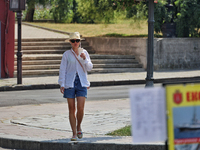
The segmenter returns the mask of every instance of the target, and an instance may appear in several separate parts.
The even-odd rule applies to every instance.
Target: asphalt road
[[[10,106],[23,105],[34,104],[51,103],[55,103],[66,102],[66,99],[62,97],[62,94],[61,94],[59,89],[47,89],[45,90],[30,90],[14,91],[10,91],[0,92],[0,107]],[[129,89],[134,88],[144,88],[145,85],[123,85],[119,86],[109,86],[95,87],[91,87],[88,91],[88,96],[87,100],[89,101],[98,100],[119,99],[128,98],[129,96]],[[154,86],[161,86],[158,84]]]

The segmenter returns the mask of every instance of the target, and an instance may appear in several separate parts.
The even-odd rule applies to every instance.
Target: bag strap
[[[81,66],[84,72],[85,72],[85,70],[81,63],[77,57],[71,49],[71,51],[72,53],[77,60]]]

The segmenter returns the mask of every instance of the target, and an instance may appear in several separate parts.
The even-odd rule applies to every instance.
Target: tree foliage
[[[177,27],[177,33],[179,37],[188,37],[190,34],[192,38],[193,37],[200,37],[200,4],[200,0],[177,0],[174,2],[176,9],[177,7],[177,17],[175,21],[176,21]]]
[[[133,21],[139,20],[143,20],[148,18],[148,0],[143,1],[129,0],[26,0],[28,8],[25,21],[33,21],[33,16],[35,9],[35,4],[42,4],[44,5],[50,2],[51,6],[51,12],[53,16],[55,22],[66,22],[89,23],[110,23],[115,18],[117,13],[123,14],[127,18],[135,20]],[[169,23],[173,21],[176,23],[176,31],[178,37],[200,37],[200,0],[171,0],[174,6],[173,11],[169,12],[166,7],[168,0],[155,0],[154,18],[155,20],[154,28],[157,33],[161,32],[161,28],[164,23]]]
[[[25,21],[33,22],[33,17],[35,10],[35,5],[39,3],[40,4],[44,5],[44,6],[50,1],[48,0],[26,0],[26,4],[28,5],[27,11],[25,19]]]
[[[155,13],[154,18],[155,22],[154,25],[154,29],[156,33],[162,32],[161,31],[161,27],[163,23],[165,23],[169,22],[169,19],[166,18],[168,17],[166,7],[163,5],[166,4],[159,1],[153,6],[155,6],[154,9],[154,15]]]
[[[96,23],[100,22],[109,23],[114,17],[114,11],[115,7],[112,0],[77,0],[78,4],[78,12],[80,15],[83,23]]]
[[[155,30],[157,33],[161,31],[161,28],[162,24],[171,22],[173,18],[173,20],[176,24],[176,33],[178,37],[190,37],[188,36],[195,37],[200,37],[200,0],[172,0],[173,8],[174,9],[170,12],[168,12],[165,6],[165,5],[167,1],[163,2],[159,2],[156,4],[155,5]]]
[[[69,19],[72,19],[73,12],[72,11],[73,4],[73,0],[53,0],[51,3],[52,6],[51,11],[53,15],[54,20],[56,23],[60,22],[58,23],[70,22],[71,20],[69,22]]]

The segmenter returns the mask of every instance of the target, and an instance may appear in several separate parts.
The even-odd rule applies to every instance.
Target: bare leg
[[[75,114],[76,110],[75,105],[75,99],[73,98],[67,98],[69,111],[69,119],[72,131],[73,132],[73,136],[76,136],[76,118]]]
[[[77,97],[77,131],[81,131],[81,124],[83,119],[84,113],[85,99],[85,97]]]

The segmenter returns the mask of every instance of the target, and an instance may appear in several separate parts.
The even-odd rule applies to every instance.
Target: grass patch
[[[143,34],[135,35],[123,34],[113,33],[109,33],[101,36],[104,37],[148,37],[148,34]],[[160,38],[163,37],[161,34],[154,34],[154,37]]]
[[[104,37],[148,37],[148,35],[146,34],[133,35],[127,34],[123,34],[113,33],[109,33],[101,36]]]
[[[146,20],[141,21],[140,20],[138,24],[137,20],[135,23],[133,20],[125,20],[121,22],[114,24],[87,24],[67,23],[60,23],[40,22],[34,22],[29,24],[31,24],[48,28],[65,31],[68,32],[76,32],[78,31],[84,37],[148,37],[148,24]],[[155,34],[155,37],[162,37],[162,35],[160,34]]]
[[[114,131],[110,133],[106,134],[108,135],[115,136],[131,136],[131,126],[126,126],[122,128]]]

